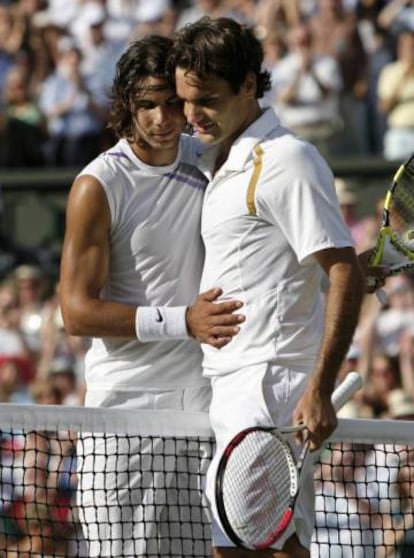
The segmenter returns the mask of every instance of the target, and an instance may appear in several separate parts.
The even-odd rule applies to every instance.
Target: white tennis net
[[[205,473],[214,450],[214,442],[206,414],[163,411],[140,411],[52,406],[33,406],[2,404],[0,410],[1,451],[0,474],[0,556],[10,558],[25,556],[52,557],[144,557],[205,558],[211,555],[210,526],[202,493]],[[413,528],[414,464],[413,424],[407,421],[342,419],[315,468],[316,520],[312,546],[312,558],[378,558],[414,556]]]

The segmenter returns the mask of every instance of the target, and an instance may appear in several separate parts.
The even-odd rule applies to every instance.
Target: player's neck
[[[178,152],[178,144],[170,149],[163,149],[165,150],[151,148],[147,145],[142,145],[136,142],[131,142],[130,146],[135,155],[144,163],[151,166],[166,166],[172,164],[176,159]]]
[[[243,133],[250,125],[260,117],[262,113],[262,109],[256,99],[252,105],[251,110],[247,113],[242,126],[239,128],[230,136],[221,143],[215,166],[214,175],[226,161],[230,152],[231,148],[234,143]]]

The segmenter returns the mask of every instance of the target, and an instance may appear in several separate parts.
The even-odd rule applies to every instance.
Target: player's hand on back
[[[199,295],[193,304],[188,308],[187,315],[187,327],[190,335],[202,343],[208,344],[216,348],[221,348],[228,344],[234,336],[238,334],[240,330],[239,326],[246,318],[241,314],[235,312],[243,306],[242,301],[232,300],[219,302],[215,302],[222,293],[222,289],[214,288]]]

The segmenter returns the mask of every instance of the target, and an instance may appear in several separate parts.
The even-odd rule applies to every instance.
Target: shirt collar
[[[235,171],[242,170],[247,162],[251,158],[254,147],[270,134],[276,128],[280,126],[279,120],[274,111],[271,107],[267,107],[263,111],[261,115],[236,139],[231,148],[227,159],[222,168],[224,170]]]

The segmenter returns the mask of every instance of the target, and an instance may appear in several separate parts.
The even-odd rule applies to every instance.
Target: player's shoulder
[[[120,140],[114,145],[101,153],[86,166],[81,172],[81,174],[87,174],[93,171],[93,174],[101,172],[106,175],[113,175],[117,173],[121,167],[127,167],[131,164],[131,160],[123,140]]]
[[[270,135],[264,138],[260,144],[263,154],[266,167],[272,168],[281,164],[285,167],[293,169],[299,167],[304,163],[319,164],[323,159],[320,153],[312,144],[307,141],[302,139],[294,134],[286,128],[281,126]]]

